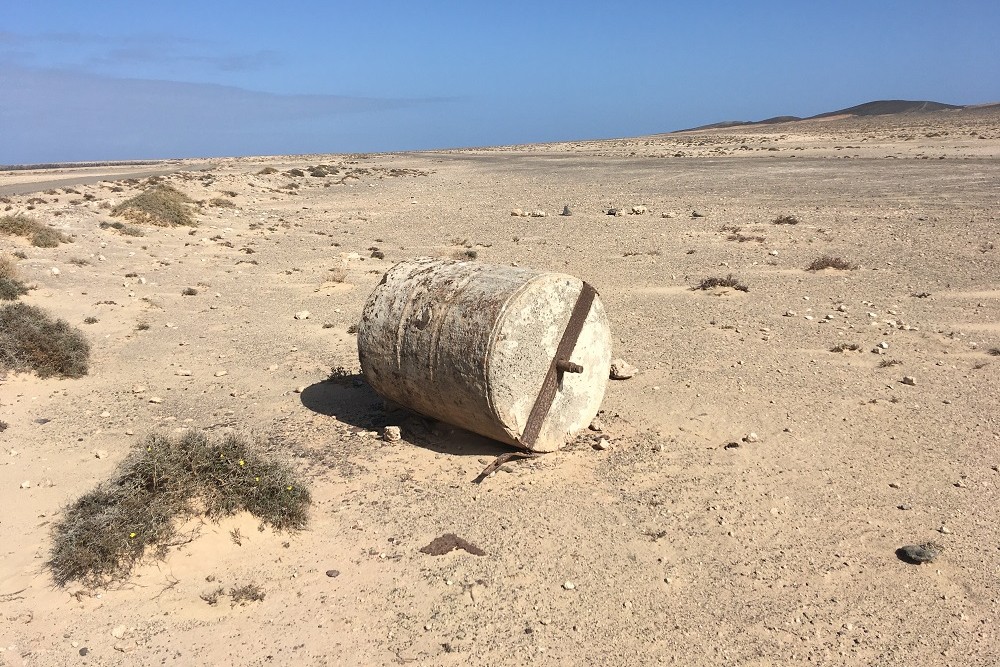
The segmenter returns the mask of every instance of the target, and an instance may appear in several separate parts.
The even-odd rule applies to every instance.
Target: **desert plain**
[[[735,127],[625,139],[408,153],[173,160],[152,165],[21,170],[0,173],[0,212],[27,214],[73,238],[55,248],[36,248],[23,238],[0,236],[0,254],[22,253],[16,267],[33,289],[21,298],[80,328],[91,344],[90,372],[75,380],[7,372],[0,385],[0,665],[807,665],[996,665],[1000,653],[1000,114],[992,108]],[[600,415],[603,430],[585,432],[559,452],[506,465],[479,485],[472,480],[507,447],[416,415],[388,411],[359,374],[354,328],[369,292],[396,261],[428,255],[570,273],[595,285],[612,321],[615,353],[639,369],[632,379],[610,382]],[[301,531],[275,532],[244,513],[217,522],[189,519],[163,559],[148,557],[127,579],[108,586],[56,585],[48,569],[53,527],[69,503],[101,483],[143,436],[188,430],[252,434],[299,470],[313,492],[309,524]],[[143,236],[120,234],[111,208],[151,186],[150,179],[171,185],[193,199],[196,227],[141,226]],[[259,585],[262,601],[208,603],[206,590]],[[944,547],[936,561],[918,566],[896,556],[900,546],[926,542]],[[430,555],[420,549],[451,532],[482,550]],[[731,275],[748,289],[695,289],[703,280]],[[806,270],[821,256],[839,257],[855,268]],[[401,426],[401,442],[380,437],[386,425]]]

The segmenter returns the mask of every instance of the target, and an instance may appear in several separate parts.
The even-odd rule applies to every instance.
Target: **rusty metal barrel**
[[[522,449],[538,452],[556,451],[590,423],[600,408],[608,381],[611,358],[611,331],[603,305],[592,287],[574,276],[483,263],[432,258],[420,258],[399,263],[387,272],[366,303],[358,329],[358,347],[362,371],[367,381],[380,395],[414,411]]]

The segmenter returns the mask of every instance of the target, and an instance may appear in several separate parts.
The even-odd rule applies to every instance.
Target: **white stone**
[[[638,369],[622,359],[619,358],[612,360],[610,370],[610,379],[621,380],[628,379],[632,377],[637,373]]]
[[[398,442],[402,436],[401,430],[399,426],[386,426],[382,435],[383,440],[387,442]]]
[[[311,314],[308,310],[303,310],[295,313],[294,318],[298,320],[304,320],[309,318]]]
[[[576,586],[572,581],[565,581],[562,586],[566,590],[573,590],[577,587]]]

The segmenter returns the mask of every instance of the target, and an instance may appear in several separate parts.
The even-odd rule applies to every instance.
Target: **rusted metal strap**
[[[580,372],[584,369],[569,361],[580,335],[596,295],[596,290],[585,281],[581,290],[540,391],[533,406],[519,441],[522,446],[530,450],[536,441],[555,398],[559,382],[559,376],[563,371]]]
[[[478,484],[483,481],[504,464],[515,459],[534,458],[540,456],[539,453],[523,451],[512,451],[500,455],[475,478],[474,483]]]

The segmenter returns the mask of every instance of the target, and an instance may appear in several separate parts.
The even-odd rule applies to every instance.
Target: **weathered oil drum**
[[[611,331],[604,307],[593,288],[574,276],[473,262],[431,258],[419,258],[397,264],[387,272],[366,303],[358,329],[358,347],[362,371],[368,383],[382,396],[417,412],[519,448],[540,452],[556,451],[590,423],[600,408],[608,381],[611,357]]]

